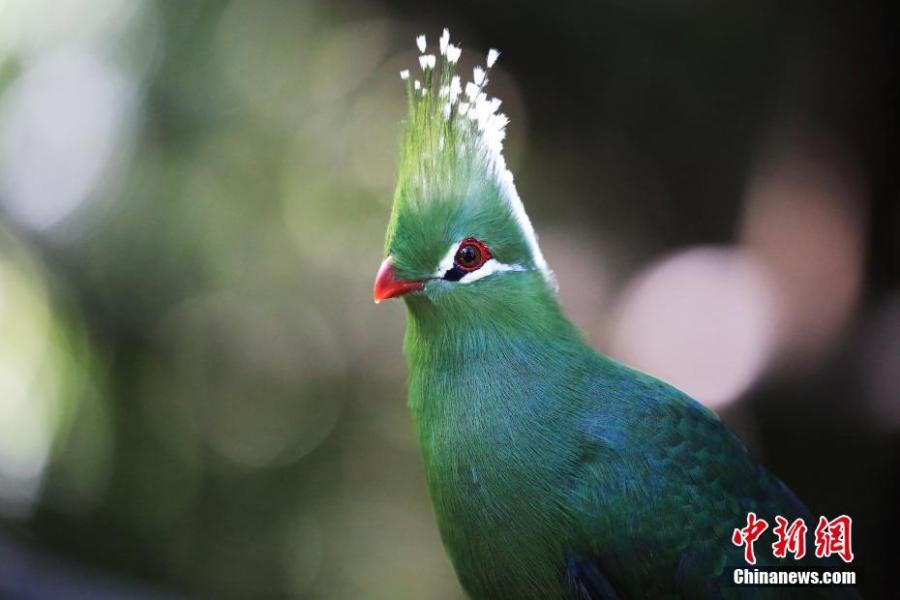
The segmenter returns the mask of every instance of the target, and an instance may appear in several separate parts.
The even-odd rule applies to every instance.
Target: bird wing
[[[772,523],[776,513],[791,520],[798,517],[809,518],[809,514],[783,484],[754,461],[740,441],[719,420],[716,415],[671,386],[638,372],[619,366],[596,384],[590,393],[603,400],[585,417],[583,445],[568,484],[577,532],[572,553],[580,559],[567,565],[567,576],[589,589],[598,571],[621,596],[658,596],[717,597],[721,591],[719,581],[727,565],[744,566],[742,550],[730,543],[732,531],[745,525],[750,510]],[[756,548],[760,565],[776,560],[761,539]],[[607,597],[601,593],[582,597]]]

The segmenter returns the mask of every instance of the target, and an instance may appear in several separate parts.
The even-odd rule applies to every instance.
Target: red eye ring
[[[478,239],[469,237],[461,241],[454,257],[454,266],[464,272],[472,272],[482,267],[492,256],[488,247]]]

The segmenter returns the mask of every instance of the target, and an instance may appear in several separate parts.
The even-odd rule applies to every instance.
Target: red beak
[[[384,261],[378,271],[374,285],[374,289],[373,294],[375,303],[392,298],[423,289],[424,285],[423,281],[416,281],[400,280],[396,278],[392,265],[392,257],[388,256]]]

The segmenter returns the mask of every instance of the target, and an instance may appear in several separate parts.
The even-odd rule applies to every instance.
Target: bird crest
[[[503,152],[503,144],[509,119],[500,110],[501,100],[488,95],[485,90],[493,67],[500,55],[498,50],[490,48],[484,63],[473,67],[471,80],[466,80],[456,71],[463,49],[451,42],[449,31],[444,29],[435,48],[430,53],[426,36],[422,34],[415,39],[420,54],[416,73],[404,69],[400,74],[405,86],[408,105],[393,213],[388,233],[389,245],[398,211],[424,209],[426,204],[456,198],[481,198],[484,203],[493,198],[504,203],[516,221],[529,248],[534,266],[540,270],[551,287],[555,288],[555,282],[539,248],[536,235],[515,187],[512,173],[507,167]]]

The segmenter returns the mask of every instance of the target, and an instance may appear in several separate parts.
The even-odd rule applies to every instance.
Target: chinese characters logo
[[[835,555],[839,557],[846,563],[852,562],[854,558],[852,550],[852,518],[846,515],[841,515],[831,520],[821,515],[814,532],[815,556],[819,558],[826,558]],[[801,517],[791,522],[779,515],[775,517],[775,525],[772,531],[776,538],[775,542],[771,544],[773,557],[784,558],[791,554],[796,561],[802,559],[807,553],[806,543],[807,525]],[[748,512],[746,526],[739,529],[734,529],[731,540],[734,545],[744,548],[744,559],[749,564],[756,564],[755,543],[769,527],[769,523],[764,519],[760,518],[753,512]]]

